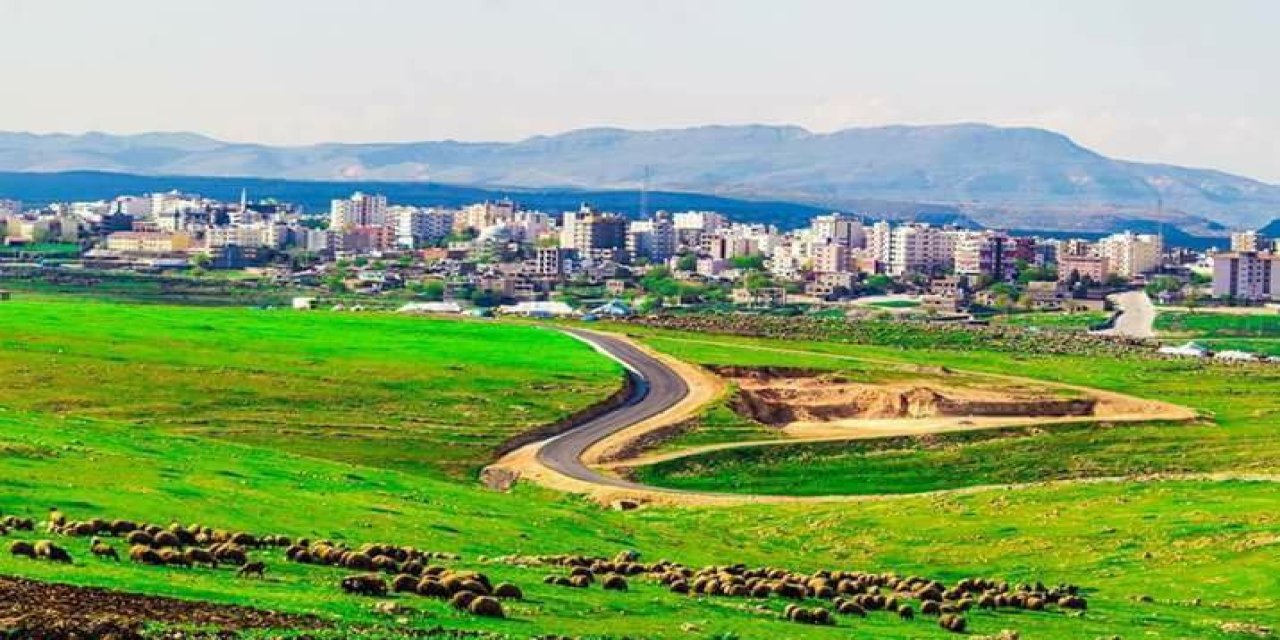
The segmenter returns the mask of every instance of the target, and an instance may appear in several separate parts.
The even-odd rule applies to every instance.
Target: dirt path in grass
[[[938,434],[1006,427],[1098,422],[1190,421],[1199,418],[1194,410],[1177,405],[1076,385],[1063,384],[1015,375],[954,371],[966,375],[1019,384],[1050,387],[1082,393],[1098,399],[1094,415],[1062,417],[951,417],[866,420],[858,419],[790,424],[780,431],[787,438],[707,445],[664,454],[640,455],[635,444],[692,418],[725,393],[726,381],[700,368],[627,339],[628,344],[669,369],[683,380],[690,391],[664,410],[636,423],[620,426],[583,449],[580,458],[598,474],[597,478],[576,477],[554,470],[540,460],[539,452],[549,441],[538,442],[512,452],[485,471],[508,479],[519,478],[558,490],[588,495],[599,502],[626,508],[648,503],[672,505],[725,505],[751,503],[861,501],[895,498],[903,495],[808,496],[744,495],[677,490],[638,484],[615,475],[638,466],[732,448]],[[1191,474],[1174,476],[1114,477],[1063,480],[1011,485],[986,485],[910,495],[962,494],[993,490],[1070,483],[1136,481],[1179,479],[1276,481],[1277,476],[1245,474]],[[904,366],[904,362],[783,348],[723,343],[711,340],[673,339],[681,341],[806,356],[818,355],[845,360]]]

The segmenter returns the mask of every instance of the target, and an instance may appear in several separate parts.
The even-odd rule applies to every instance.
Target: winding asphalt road
[[[606,437],[668,409],[681,401],[690,392],[687,384],[677,373],[660,361],[622,339],[597,333],[568,329],[564,332],[589,344],[607,356],[623,364],[632,382],[632,394],[622,405],[545,442],[537,453],[538,461],[543,465],[571,478],[592,483],[623,488],[654,490],[655,488],[599,474],[583,464],[582,457],[587,449]]]

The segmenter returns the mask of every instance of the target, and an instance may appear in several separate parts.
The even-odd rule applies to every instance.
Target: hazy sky
[[[881,124],[973,121],[1052,127],[1103,153],[1125,158],[1214,167],[1280,183],[1280,0],[959,0],[862,2],[855,0],[580,0],[0,0],[0,130],[137,132],[159,130],[194,131],[229,140],[277,143],[440,139],[505,140],[595,125],[653,128],[715,123],[795,123],[817,131]]]

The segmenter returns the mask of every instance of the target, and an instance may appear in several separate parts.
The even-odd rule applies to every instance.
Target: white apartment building
[[[665,212],[658,212],[652,219],[633,221],[628,224],[627,237],[627,250],[633,256],[644,256],[656,262],[664,262],[675,254],[677,246],[675,228],[670,216]]]
[[[710,232],[720,229],[728,224],[727,218],[720,213],[705,211],[688,211],[674,214],[672,218],[675,229],[680,230],[694,230],[706,232]]]
[[[349,199],[336,199],[331,201],[330,218],[330,229],[337,231],[353,227],[379,227],[385,225],[387,220],[387,200],[385,196],[355,192]]]
[[[832,244],[849,248],[861,248],[867,246],[867,234],[862,223],[855,217],[838,213],[834,213],[827,215],[812,218],[810,226],[814,242],[819,245]]]
[[[1104,238],[1098,242],[1098,252],[1100,256],[1107,258],[1111,272],[1128,278],[1152,272],[1158,269],[1162,263],[1163,246],[1161,236],[1149,234],[1135,234],[1131,232],[1124,232]]]
[[[387,224],[395,228],[396,242],[398,246],[406,248],[418,248],[446,238],[453,230],[455,219],[455,212],[451,210],[432,208],[423,209],[416,207],[395,206],[387,208]]]
[[[1212,255],[1212,293],[1215,298],[1231,297],[1240,300],[1253,302],[1280,301],[1280,257],[1270,252],[1231,252]]]
[[[207,230],[206,235],[206,245],[210,248],[221,248],[227,246],[252,247],[263,247],[277,249],[283,248],[287,243],[289,231],[285,225],[271,224],[256,224],[254,225],[245,225],[214,227]]]
[[[1230,237],[1231,247],[1231,252],[1258,252],[1266,249],[1267,240],[1256,231],[1247,231],[1233,232]]]
[[[888,274],[896,276],[914,273],[927,274],[951,268],[954,262],[955,234],[926,224],[905,224],[893,228],[889,236],[888,259]]]

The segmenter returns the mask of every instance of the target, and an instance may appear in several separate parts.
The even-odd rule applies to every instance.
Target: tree
[[[759,271],[764,269],[765,257],[761,254],[749,254],[751,255],[735,256],[730,258],[729,262],[732,267],[741,270],[754,270]]]
[[[747,273],[743,279],[743,287],[750,291],[754,291],[771,286],[772,282],[769,277],[760,271],[752,270]]]
[[[438,301],[443,300],[445,290],[445,286],[443,282],[439,280],[425,280],[418,285],[418,292],[420,296],[429,301]]]
[[[697,270],[697,257],[693,254],[684,254],[678,258],[676,268],[681,271],[691,272]]]

